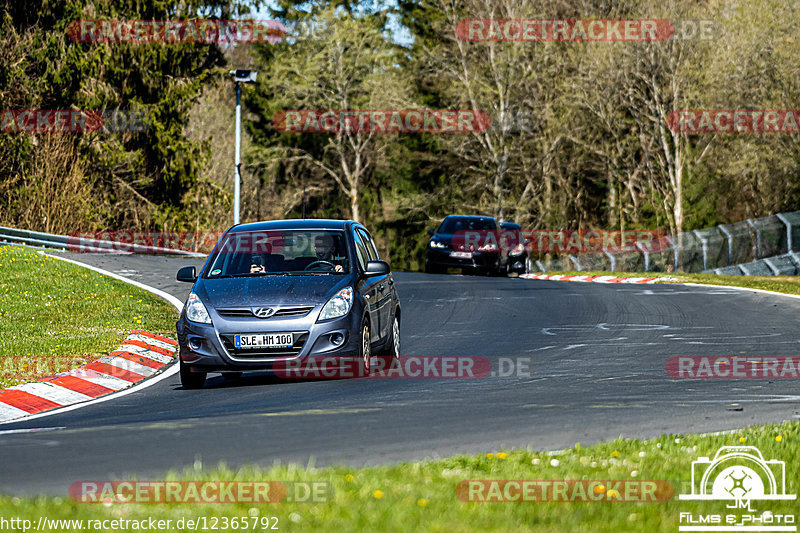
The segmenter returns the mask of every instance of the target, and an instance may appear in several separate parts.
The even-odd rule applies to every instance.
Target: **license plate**
[[[471,253],[473,252],[465,252],[454,251],[450,252],[450,257],[456,258],[467,259],[471,259],[473,254]]]
[[[235,345],[236,349],[280,348],[290,348],[294,343],[293,334],[289,333],[273,333],[271,334],[258,334],[236,335],[234,337]]]

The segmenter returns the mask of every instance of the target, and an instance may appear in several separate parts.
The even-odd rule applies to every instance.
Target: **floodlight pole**
[[[236,100],[235,121],[235,159],[234,182],[234,224],[239,224],[240,216],[240,183],[241,179],[240,172],[240,151],[241,137],[240,133],[241,121],[241,82],[235,81]]]
[[[257,75],[256,71],[240,69],[229,71],[235,83],[236,98],[235,119],[235,152],[234,185],[234,224],[239,224],[240,218],[241,175],[240,151],[241,147],[241,83],[255,83]]]

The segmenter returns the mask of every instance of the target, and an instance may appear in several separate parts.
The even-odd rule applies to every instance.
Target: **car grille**
[[[294,317],[301,317],[306,315],[315,307],[311,306],[294,306],[292,307],[283,307],[279,309],[269,318]],[[217,309],[218,314],[225,317],[236,318],[251,318],[255,316],[250,308],[232,308],[230,309]]]
[[[292,332],[295,337],[295,341],[291,348],[266,348],[255,350],[238,350],[235,348],[234,335],[220,334],[220,340],[227,353],[234,358],[239,360],[272,358],[291,357],[297,356],[303,348],[309,337],[309,332],[304,331],[302,332]]]

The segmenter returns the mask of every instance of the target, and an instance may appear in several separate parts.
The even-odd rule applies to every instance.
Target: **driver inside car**
[[[343,267],[340,260],[337,258],[336,249],[333,236],[326,234],[320,234],[315,237],[314,241],[315,249],[315,253],[318,261],[323,261],[332,264],[336,272],[343,272]]]
[[[251,262],[250,273],[266,273],[266,263],[264,255],[260,254],[254,254],[251,258]]]

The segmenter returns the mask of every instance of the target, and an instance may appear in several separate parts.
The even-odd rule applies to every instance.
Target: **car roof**
[[[288,220],[281,220],[265,221],[241,224],[232,227],[230,231],[233,233],[238,232],[259,231],[297,229],[318,230],[343,230],[350,224],[358,224],[351,220],[317,219],[290,219]]]
[[[456,218],[464,218],[479,219],[494,220],[494,217],[489,216],[477,215],[464,215],[458,214],[460,215],[449,215],[445,217],[445,219]]]
[[[511,222],[502,222],[501,221],[500,226],[502,229],[506,229],[521,230],[521,226],[519,224]]]

